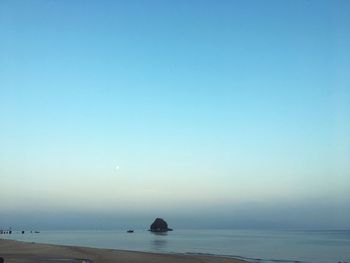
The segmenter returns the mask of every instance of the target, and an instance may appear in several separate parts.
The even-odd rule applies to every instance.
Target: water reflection
[[[154,234],[152,235],[161,236],[166,236],[169,234],[166,232],[156,232],[150,231],[150,233]]]
[[[157,233],[159,234],[154,235],[154,237],[150,242],[151,248],[154,250],[161,251],[165,251],[168,245],[167,234],[161,234]]]

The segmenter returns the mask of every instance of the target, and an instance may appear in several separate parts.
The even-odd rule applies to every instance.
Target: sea
[[[30,242],[66,245],[71,245],[134,251],[154,252],[159,253],[192,254],[222,256],[243,259],[253,263],[292,262],[318,263],[345,262],[350,263],[350,230],[245,230],[225,229],[201,230],[179,229],[166,233],[153,233],[146,230],[136,230],[132,233],[128,233],[124,230],[97,231],[93,230],[83,231],[42,231],[38,233],[27,231],[23,234],[19,231],[15,231],[11,234],[1,234],[0,238],[4,238]]]

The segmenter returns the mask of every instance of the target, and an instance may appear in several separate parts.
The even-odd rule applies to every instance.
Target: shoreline
[[[176,263],[180,262],[187,263],[245,263],[249,262],[242,259],[213,255],[202,255],[196,254],[192,255],[184,254],[157,253],[149,252],[134,251],[110,249],[105,249],[88,247],[72,246],[58,245],[28,242],[5,239],[0,239],[0,257],[4,257],[5,263],[34,263],[36,262],[49,263],[112,263],[116,262],[121,263],[160,263],[164,262],[169,263]]]

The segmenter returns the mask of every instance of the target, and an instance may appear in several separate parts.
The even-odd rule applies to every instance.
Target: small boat
[[[127,233],[134,233],[134,230],[127,230]]]

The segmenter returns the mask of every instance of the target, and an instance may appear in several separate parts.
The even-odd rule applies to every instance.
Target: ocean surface
[[[140,251],[163,253],[178,253],[219,255],[245,259],[251,262],[260,262],[264,263],[273,262],[310,262],[315,263],[346,262],[350,262],[350,230],[322,231],[259,230],[183,230],[177,229],[166,234],[155,234],[145,230],[137,230],[133,233],[128,233],[124,230],[102,231],[42,231],[39,233],[31,233],[27,231],[23,235],[18,231],[13,231],[12,235],[2,234],[0,238],[5,238],[31,242],[70,245],[74,245],[125,250]]]

